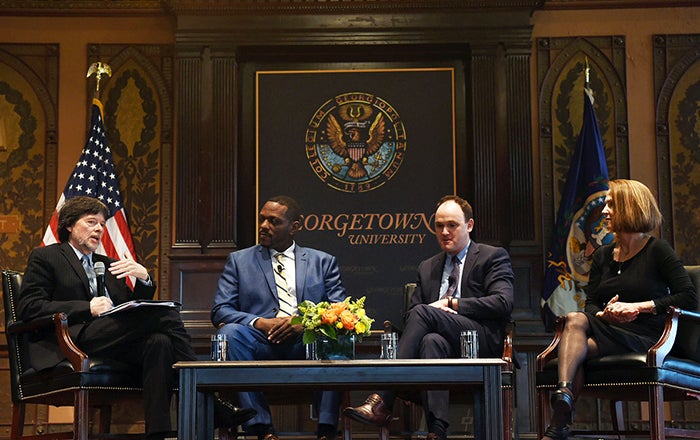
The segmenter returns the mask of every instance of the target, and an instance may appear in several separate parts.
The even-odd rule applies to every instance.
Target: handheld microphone
[[[99,261],[94,263],[94,271],[96,276],[97,286],[97,296],[105,296],[105,275],[106,269],[104,263]]]

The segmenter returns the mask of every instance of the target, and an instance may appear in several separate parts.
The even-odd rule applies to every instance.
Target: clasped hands
[[[254,327],[266,334],[268,339],[271,343],[278,344],[283,342],[289,338],[295,337],[303,331],[303,326],[300,324],[293,325],[291,322],[292,316],[286,317],[264,318],[259,318],[254,322]]]
[[[430,306],[435,307],[446,312],[454,314],[455,314],[459,313],[453,309],[449,307],[449,298],[443,298],[429,304]]]
[[[608,322],[619,323],[626,323],[634,321],[636,319],[640,312],[639,308],[636,303],[619,302],[619,295],[615,295],[605,306],[604,310],[596,312],[596,316],[601,317]]]

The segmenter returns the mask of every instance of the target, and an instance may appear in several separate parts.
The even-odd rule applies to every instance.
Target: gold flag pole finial
[[[590,100],[593,104],[594,100],[593,92],[590,86],[590,68],[588,60],[588,58],[586,55],[585,60],[585,64],[584,71],[585,77],[584,88],[584,92],[589,96]]]
[[[94,62],[89,68],[86,76],[88,78],[94,74],[96,75],[96,84],[95,97],[99,98],[100,83],[102,75],[105,74],[110,77],[112,73],[111,68],[108,64],[100,62]]]

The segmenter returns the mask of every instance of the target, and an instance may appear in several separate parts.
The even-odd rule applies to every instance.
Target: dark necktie
[[[442,298],[454,297],[455,290],[456,291],[460,276],[460,260],[456,255],[452,257],[452,263],[453,265],[452,270],[448,278],[448,288]]]

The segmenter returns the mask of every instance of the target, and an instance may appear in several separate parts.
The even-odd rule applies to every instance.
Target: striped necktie
[[[280,309],[277,315],[278,317],[291,316],[295,315],[297,310],[297,299],[290,291],[285,275],[285,268],[282,260],[284,256],[281,252],[275,255],[276,262],[273,266],[274,271],[274,275],[278,296]]]
[[[447,298],[454,297],[455,291],[456,291],[460,276],[460,262],[459,258],[455,255],[452,260],[453,267],[451,272],[448,278],[448,288],[442,298]]]

